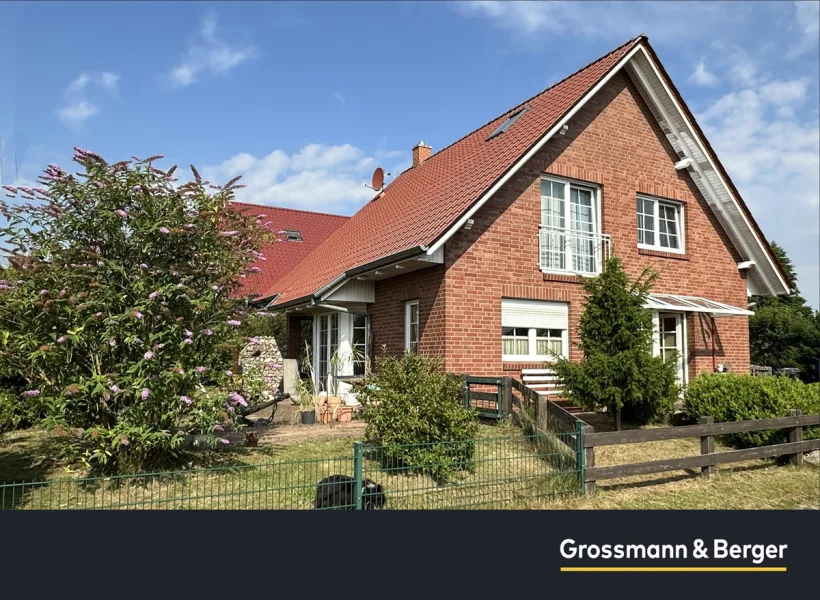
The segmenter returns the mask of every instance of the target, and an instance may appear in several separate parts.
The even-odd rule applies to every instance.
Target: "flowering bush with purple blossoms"
[[[249,312],[246,299],[238,298],[240,277],[248,274],[261,244],[271,235],[260,219],[229,208],[237,179],[222,187],[209,185],[192,167],[194,181],[178,186],[174,167],[164,172],[151,164],[161,157],[110,164],[92,152],[76,148],[75,159],[84,169],[75,175],[51,164],[41,177],[42,187],[34,189],[5,187],[8,196],[23,193],[23,202],[0,201],[0,211],[8,220],[0,231],[11,257],[0,290],[0,371],[19,373],[25,383],[18,400],[35,409],[47,427],[82,430],[81,457],[89,464],[109,471],[148,468],[176,454],[187,434],[212,434],[218,425],[232,423],[238,404],[233,383],[225,373],[231,365],[231,345],[242,341],[236,325],[243,308]]]

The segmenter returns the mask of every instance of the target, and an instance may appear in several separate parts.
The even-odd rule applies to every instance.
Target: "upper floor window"
[[[637,196],[637,221],[638,243],[639,247],[679,253],[684,253],[684,241],[683,237],[684,225],[684,210],[682,204],[643,196]]]
[[[286,241],[293,241],[302,242],[303,240],[300,231],[296,230],[285,230]]]
[[[418,299],[405,303],[405,349],[413,352],[417,352],[419,341],[419,304]]]
[[[543,271],[561,271],[588,274],[600,273],[602,260],[608,259],[609,247],[609,237],[601,234],[600,227],[600,206],[598,188],[567,181],[544,177],[541,181],[540,265]]]

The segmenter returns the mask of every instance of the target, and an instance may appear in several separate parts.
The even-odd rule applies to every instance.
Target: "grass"
[[[820,508],[820,468],[807,463],[804,467],[778,466],[770,459],[723,466],[713,479],[682,471],[599,482],[595,497],[578,497],[573,452],[553,439],[535,445],[526,440],[519,429],[503,423],[481,427],[470,471],[462,471],[446,484],[394,464],[387,467],[373,452],[364,460],[363,475],[381,484],[387,493],[389,508],[648,509],[763,509]],[[0,481],[38,481],[46,484],[5,487],[0,493],[0,508],[148,508],[211,509],[310,508],[318,481],[331,474],[353,475],[353,438],[340,438],[284,446],[202,452],[197,455],[197,464],[184,472],[153,477],[112,477],[78,484],[81,473],[71,471],[58,457],[58,440],[37,429],[5,434],[0,439]],[[700,454],[699,439],[599,447],[596,451],[596,465],[601,466]],[[597,422],[596,431],[605,430]]]

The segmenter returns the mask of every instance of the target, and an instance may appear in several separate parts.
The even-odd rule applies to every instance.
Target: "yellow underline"
[[[787,572],[787,567],[560,567],[561,572]]]

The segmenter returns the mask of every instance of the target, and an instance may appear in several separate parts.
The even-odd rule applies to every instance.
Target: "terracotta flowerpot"
[[[351,407],[339,407],[337,414],[337,422],[350,422],[352,419],[352,415],[353,411]]]
[[[333,411],[326,408],[320,412],[320,419],[322,424],[328,424],[332,421]]]
[[[341,405],[342,401],[342,400],[341,396],[328,396],[327,399],[327,404],[332,408]]]

